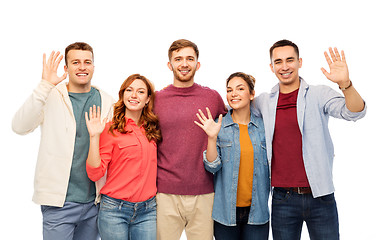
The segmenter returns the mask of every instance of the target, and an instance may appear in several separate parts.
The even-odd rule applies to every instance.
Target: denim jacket
[[[214,174],[214,188],[215,192],[213,210],[212,216],[215,221],[228,226],[236,226],[236,211],[237,193],[240,158],[239,125],[233,122],[231,115],[232,109],[228,114],[223,117],[222,126],[217,138],[217,150],[218,156],[213,162],[209,162],[206,157],[206,150],[203,155],[206,170]],[[253,175],[252,198],[250,211],[248,220],[248,224],[252,224],[257,225],[264,224],[269,221],[269,216],[268,201],[270,189],[270,180],[269,167],[266,149],[264,127],[262,118],[257,117],[251,114],[251,119],[248,125],[248,132],[252,142],[254,151],[254,170]]]
[[[362,112],[352,112],[346,108],[345,98],[341,94],[329,87],[321,85],[317,86],[309,85],[300,77],[300,86],[297,99],[297,118],[300,131],[302,135],[303,155],[304,164],[308,180],[314,197],[318,197],[333,193],[334,189],[332,174],[334,151],[334,147],[330,135],[328,126],[329,116],[350,121],[355,121],[360,119],[366,115],[366,104]],[[274,132],[276,112],[276,108],[279,94],[279,83],[268,93],[264,93],[257,97],[252,103],[252,109],[256,115],[262,115],[265,124],[266,144],[268,152],[272,154],[272,143]],[[272,155],[268,155],[270,163]]]

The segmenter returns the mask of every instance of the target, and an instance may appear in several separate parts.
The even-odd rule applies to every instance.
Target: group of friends
[[[300,240],[303,222],[305,222],[311,239],[339,239],[339,227],[332,175],[334,150],[328,127],[329,116],[354,122],[366,115],[366,105],[350,80],[344,52],[331,48],[324,54],[330,70],[321,69],[326,78],[339,85],[340,92],[323,85],[310,85],[298,74],[302,64],[297,45],[288,40],[279,40],[270,49],[270,68],[279,81],[271,91],[255,97],[255,77],[240,71],[232,74],[224,82],[227,89],[227,107],[216,91],[198,84],[193,79],[200,67],[198,46],[190,40],[180,39],[172,43],[168,51],[168,67],[173,73],[173,83],[159,91],[155,91],[152,82],[140,74],[132,74],[121,84],[118,101],[90,83],[95,69],[93,48],[86,43],[77,42],[66,47],[64,55],[53,51],[48,58],[44,53],[42,80],[15,115],[12,124],[13,131],[19,134],[28,134],[40,126],[41,138],[35,174],[33,201],[41,206],[44,239],[104,239],[178,240],[184,229],[188,240],[224,239],[268,239],[270,222],[274,240]],[[59,76],[57,70],[65,55],[64,75]],[[271,215],[268,202],[272,191]]]

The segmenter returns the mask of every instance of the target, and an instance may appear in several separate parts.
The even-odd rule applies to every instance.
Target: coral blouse
[[[107,172],[107,177],[106,182],[100,192],[110,197],[131,202],[139,202],[147,200],[156,195],[157,155],[157,147],[154,141],[149,142],[145,134],[144,128],[139,126],[131,119],[127,119],[125,130],[131,131],[123,135],[114,129],[115,136],[108,130],[112,122],[107,123],[100,137],[100,148],[101,164],[97,169],[87,164],[86,166],[88,177],[93,181],[98,181]]]

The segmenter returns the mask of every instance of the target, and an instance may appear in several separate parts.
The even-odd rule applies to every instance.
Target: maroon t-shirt
[[[213,175],[205,170],[203,160],[203,152],[207,146],[207,136],[205,132],[193,122],[198,120],[196,114],[200,108],[206,115],[206,106],[210,109],[213,118],[217,118],[221,114],[226,114],[226,109],[224,103],[220,95],[216,91],[206,87],[201,86],[195,83],[192,87],[180,88],[170,85],[164,89],[156,93],[154,112],[159,116],[159,124],[161,131],[163,140],[158,145],[158,157],[157,188],[158,192],[162,193],[182,195],[200,195],[214,192],[213,181]]]
[[[272,145],[273,151],[272,155],[271,176],[271,184],[275,187],[309,187],[309,183],[305,171],[302,152],[302,136],[298,125],[297,116],[297,109],[296,105],[297,101],[298,89],[288,94],[279,93],[279,97],[277,106],[274,135]]]

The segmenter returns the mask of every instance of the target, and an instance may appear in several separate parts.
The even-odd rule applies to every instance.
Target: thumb
[[[324,68],[321,68],[322,73],[329,79],[330,75]]]

